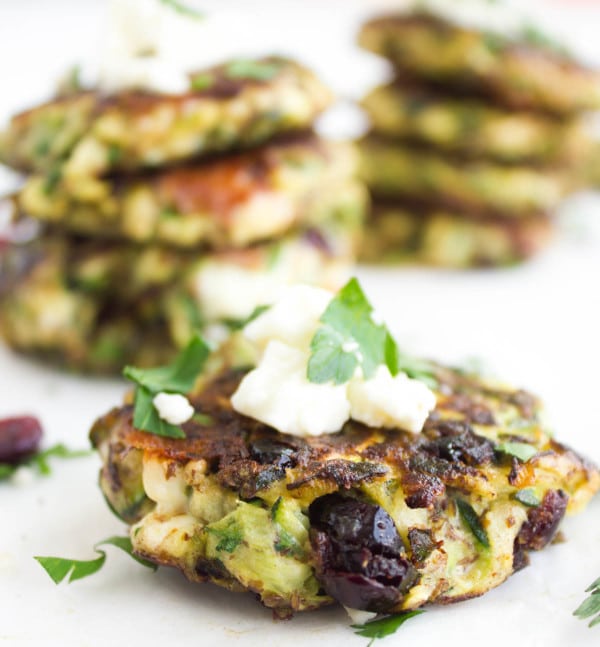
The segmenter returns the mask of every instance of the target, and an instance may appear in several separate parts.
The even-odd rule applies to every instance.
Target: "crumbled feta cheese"
[[[270,341],[277,340],[297,348],[307,348],[319,324],[319,319],[333,297],[332,293],[327,290],[306,285],[295,285],[286,290],[275,304],[245,327],[243,335],[262,351]]]
[[[350,414],[352,418],[372,427],[401,428],[415,433],[420,432],[427,417],[434,408],[436,403],[435,395],[423,382],[409,378],[404,372],[392,377],[388,367],[381,365],[371,379],[353,378],[348,384],[348,397],[351,408]]]
[[[230,330],[227,325],[218,323],[207,324],[203,329],[203,339],[213,348],[217,348],[223,344],[230,336]]]
[[[231,399],[234,409],[273,427],[284,433],[301,436],[312,436],[337,432],[349,417],[350,406],[346,396],[346,385],[316,384],[307,380],[306,371],[308,353],[276,340],[268,343],[259,365],[245,376]]]
[[[188,421],[194,414],[194,409],[185,396],[178,394],[171,394],[162,392],[153,397],[153,404],[158,413],[159,417],[169,423],[175,425],[180,425]]]
[[[378,613],[361,610],[355,609],[348,607],[344,606],[344,608],[353,623],[358,625],[363,624],[373,619],[377,616]]]
[[[338,432],[350,417],[369,426],[404,429],[415,433],[420,432],[427,417],[436,404],[435,394],[423,383],[401,373],[393,377],[386,366],[380,366],[372,378],[365,380],[361,369],[357,368],[354,376],[348,383],[337,385],[332,383],[320,384],[310,382],[307,377],[311,340],[320,324],[320,318],[333,297],[329,291],[300,284],[287,289],[275,304],[244,328],[244,335],[256,348],[260,356],[256,368],[245,376],[231,400],[234,409],[286,433],[302,436],[311,436]],[[352,340],[345,343],[342,348],[346,353],[353,353],[362,361],[358,343]]]
[[[144,458],[142,476],[144,491],[148,497],[157,503],[161,512],[180,513],[187,511],[187,505],[188,497],[186,493],[186,484],[183,474],[183,468],[172,470],[172,464],[154,457],[149,456]]]
[[[237,49],[247,55],[260,54],[263,48],[259,41],[258,30],[252,29],[251,22],[257,18],[249,11],[243,13],[220,8],[218,12],[204,13],[200,16],[191,16],[177,11],[166,3],[159,0],[111,0],[109,12],[109,34],[99,72],[99,87],[106,92],[117,92],[123,89],[137,88],[167,93],[182,93],[189,89],[189,72],[221,63],[231,57],[231,43],[235,41]],[[185,0],[185,4],[197,11],[199,5],[193,0]]]
[[[198,269],[194,281],[195,297],[206,319],[210,321],[229,319],[244,319],[250,315],[258,305],[272,303],[279,295],[283,287],[280,276],[275,272],[267,273],[263,271],[246,268],[225,262],[215,261],[207,261]]]

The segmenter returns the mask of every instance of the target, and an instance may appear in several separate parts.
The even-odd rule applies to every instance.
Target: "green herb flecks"
[[[61,181],[62,177],[62,170],[59,166],[55,166],[49,170],[44,181],[43,191],[45,195],[52,195],[58,186]]]
[[[332,381],[336,384],[346,383],[352,377],[357,367],[361,367],[365,378],[371,378],[380,365],[386,365],[393,376],[404,370],[409,376],[433,383],[435,379],[428,363],[408,357],[401,353],[394,339],[385,325],[374,321],[372,308],[356,278],[352,278],[340,291],[330,303],[320,319],[323,325],[318,329],[311,342],[311,354],[308,364],[308,379],[316,384]]]
[[[279,521],[281,507],[283,503],[283,498],[279,497],[273,505],[271,511],[271,517],[277,533],[277,537],[274,546],[276,551],[280,553],[299,557],[303,556],[304,552],[303,548],[294,535],[284,528]]]
[[[247,59],[239,59],[231,62],[226,66],[225,71],[226,76],[232,80],[245,79],[261,81],[267,81],[275,77],[281,69],[281,64],[274,62],[259,61]]]
[[[533,488],[526,488],[515,492],[514,497],[515,499],[524,505],[528,507],[536,507],[540,505],[541,501]]]
[[[215,77],[211,74],[205,73],[194,75],[191,79],[190,84],[191,89],[195,91],[202,91],[206,90],[210,88],[215,84]]]
[[[114,536],[98,542],[94,546],[94,550],[100,556],[91,560],[75,560],[66,558],[38,556],[34,557],[46,571],[51,578],[57,585],[69,576],[68,582],[70,582],[87,577],[99,571],[106,561],[106,552],[98,548],[99,546],[110,545],[116,546],[128,554],[136,561],[146,567],[156,570],[156,565],[133,554],[133,548],[129,537]]]
[[[521,40],[526,43],[532,46],[548,50],[557,54],[563,57],[571,57],[571,54],[566,46],[547,34],[540,30],[540,28],[530,23],[526,23],[522,27],[519,34]]]
[[[223,529],[207,527],[206,530],[218,538],[219,540],[215,548],[217,552],[222,552],[233,553],[237,547],[243,542],[243,536],[240,528],[234,524],[233,524],[228,527]]]
[[[424,613],[422,610],[414,610],[408,612],[391,615],[378,620],[374,620],[361,625],[351,625],[357,635],[371,639],[367,647],[370,647],[376,639],[380,639],[395,633],[405,622],[411,618]]]
[[[180,426],[174,425],[161,418],[155,406],[153,401],[158,392],[154,392],[147,388],[142,386],[138,386],[135,393],[134,402],[134,414],[133,423],[136,428],[145,431],[161,436],[170,438],[181,439],[186,437],[185,433]]]
[[[118,145],[112,144],[107,148],[107,159],[110,166],[114,166],[114,165],[118,164],[121,159],[122,155],[122,149]]]
[[[209,354],[209,348],[200,335],[195,334],[171,365],[149,369],[141,369],[130,366],[125,367],[123,375],[137,384],[134,400],[134,427],[161,436],[173,438],[185,438],[185,434],[181,427],[170,424],[161,418],[153,403],[154,396],[162,392],[186,395],[191,390]]]
[[[35,453],[16,464],[0,463],[0,481],[10,477],[21,467],[29,467],[34,469],[39,475],[46,476],[51,473],[51,469],[48,458],[57,458],[68,459],[88,456],[92,454],[92,450],[74,450],[67,448],[64,444],[60,443],[49,448]]]
[[[200,425],[205,426],[209,426],[215,424],[214,419],[210,415],[198,412],[192,416],[192,421]]]
[[[500,452],[517,458],[522,462],[527,462],[535,455],[538,453],[537,448],[526,443],[518,442],[503,442],[496,446],[496,450]]]
[[[204,14],[193,7],[192,7],[185,3],[180,0],[159,0],[163,5],[168,7],[180,14],[191,18],[199,20],[204,18]]]
[[[479,517],[471,505],[463,499],[457,498],[455,501],[459,512],[462,519],[477,540],[483,547],[488,548],[490,547],[489,539],[486,531],[482,525]]]
[[[270,306],[266,305],[261,305],[256,307],[250,315],[244,319],[229,319],[225,320],[225,324],[231,331],[235,331],[243,329],[247,325],[253,321],[270,308]]]
[[[585,590],[591,594],[583,602],[572,614],[580,619],[587,619],[594,616],[587,626],[592,627],[600,623],[600,578],[598,578]]]

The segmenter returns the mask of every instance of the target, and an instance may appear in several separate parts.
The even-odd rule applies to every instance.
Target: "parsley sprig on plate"
[[[70,582],[87,577],[99,571],[106,561],[106,552],[98,548],[99,546],[112,545],[117,547],[129,555],[136,561],[146,567],[156,570],[157,566],[153,563],[136,556],[133,552],[132,544],[129,537],[119,536],[113,536],[96,543],[93,548],[99,556],[91,560],[75,560],[67,558],[37,556],[33,558],[41,565],[56,584],[58,584],[68,577]]]
[[[358,366],[366,379],[371,378],[380,365],[386,365],[392,375],[396,375],[401,371],[405,372],[409,377],[421,380],[431,386],[437,385],[432,365],[426,361],[414,359],[402,353],[386,325],[375,320],[373,308],[367,299],[357,279],[353,277],[331,301],[319,321],[324,324],[318,328],[311,342],[311,354],[308,364],[308,379],[314,383],[324,383],[332,381],[336,384],[342,384],[350,380]]]
[[[379,619],[374,620],[361,625],[352,625],[352,628],[356,630],[355,633],[360,636],[366,637],[371,639],[367,646],[370,647],[376,639],[381,639],[394,633],[408,620],[423,613],[423,610],[415,610],[392,615]]]
[[[591,593],[583,602],[572,614],[580,619],[586,619],[593,617],[587,626],[591,627],[600,624],[600,578],[598,578],[585,591]]]
[[[148,369],[142,369],[129,366],[125,367],[123,374],[137,385],[135,390],[134,401],[134,426],[138,429],[169,438],[185,439],[185,433],[181,427],[170,423],[161,418],[153,402],[154,397],[159,393],[163,392],[174,394],[187,395],[191,390],[210,352],[209,348],[200,335],[196,333],[172,363],[166,366]]]
[[[28,467],[33,469],[39,474],[43,476],[47,476],[51,473],[50,458],[70,459],[92,455],[92,450],[74,450],[69,448],[62,443],[58,443],[44,450],[38,451],[17,463],[0,463],[0,481],[11,477],[21,467]]]

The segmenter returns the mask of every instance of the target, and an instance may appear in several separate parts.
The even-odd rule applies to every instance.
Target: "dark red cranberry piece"
[[[13,417],[0,420],[0,462],[7,463],[17,463],[38,450],[39,444],[43,433],[41,425],[37,418],[29,416],[23,416],[19,417]]]
[[[309,508],[309,516],[311,524],[310,538],[316,559],[316,575],[326,592],[332,597],[348,607],[384,613],[392,609],[416,581],[417,573],[406,557],[403,543],[391,518],[383,508],[373,504],[337,494],[330,494],[316,500]]]

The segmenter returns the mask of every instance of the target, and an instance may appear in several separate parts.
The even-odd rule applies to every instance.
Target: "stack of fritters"
[[[600,107],[600,74],[576,63],[568,54],[530,27],[521,36],[510,39],[456,25],[425,11],[376,18],[363,27],[359,39],[361,46],[390,60],[396,73],[392,83],[375,89],[362,102],[371,122],[371,131],[361,142],[364,176],[376,199],[362,254],[366,261],[403,259],[448,266],[507,264],[526,258],[545,245],[553,230],[551,216],[563,197],[586,182],[582,168],[592,148],[584,124],[585,112]]]
[[[186,342],[192,329],[219,323],[234,324],[250,315],[256,306],[273,300],[283,285],[300,280],[337,288],[353,259],[367,192],[355,178],[357,157],[349,145],[324,141],[311,132],[313,121],[331,102],[331,94],[308,70],[289,60],[272,58],[255,61],[235,61],[190,77],[190,93],[174,96],[132,90],[108,97],[92,91],[76,92],[14,117],[0,144],[4,163],[30,175],[15,199],[17,220],[32,219],[41,224],[38,236],[26,244],[10,243],[0,255],[0,327],[7,342],[17,349],[49,357],[70,367],[101,371],[117,371],[124,362],[155,363]]]

